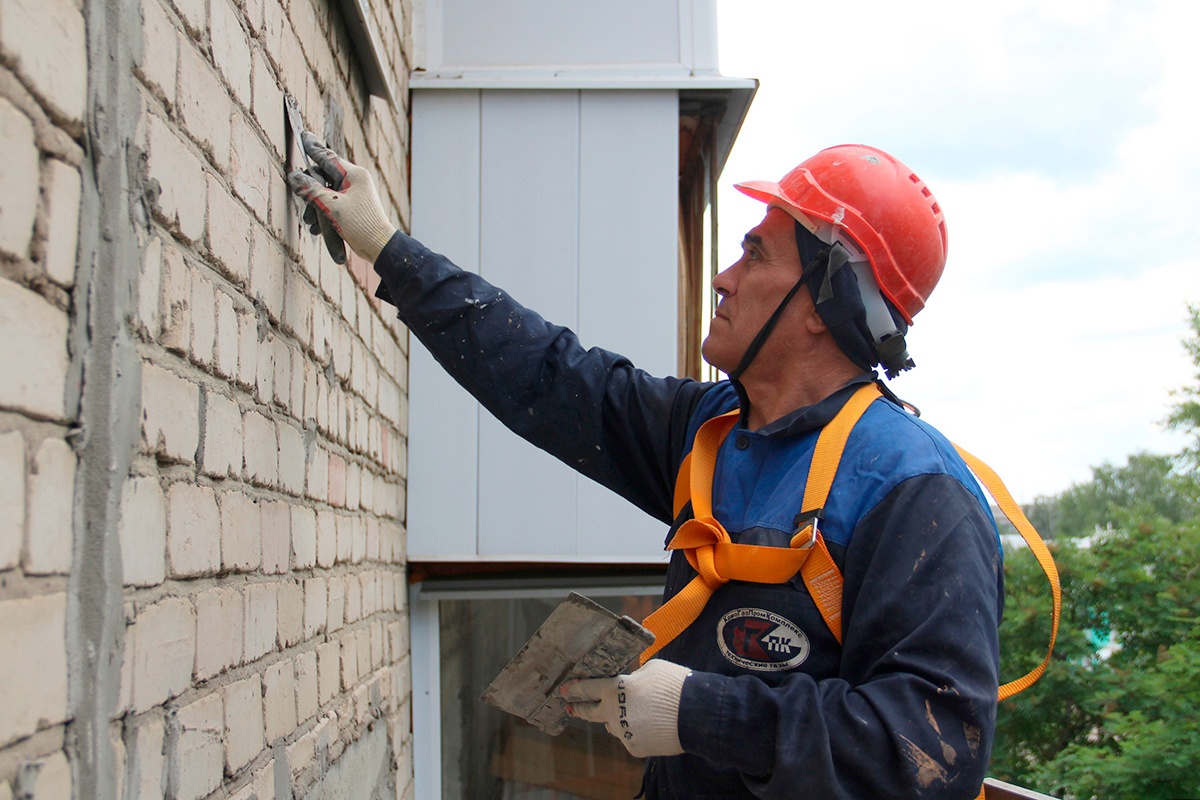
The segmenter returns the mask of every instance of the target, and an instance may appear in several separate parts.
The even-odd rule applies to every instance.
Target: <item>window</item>
[[[612,611],[641,620],[659,605],[662,584],[651,578],[590,580],[584,586],[498,580],[470,583],[429,581],[415,588],[413,605],[414,701],[414,745],[416,749],[417,796],[419,800],[471,798],[481,800],[627,800],[639,791],[644,761],[629,757],[621,744],[600,726],[574,720],[560,736],[549,737],[524,721],[484,704],[478,697],[570,590],[579,591]],[[418,666],[417,653],[437,653]]]

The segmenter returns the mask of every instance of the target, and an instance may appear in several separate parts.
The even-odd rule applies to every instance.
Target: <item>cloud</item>
[[[1192,379],[1183,349],[1186,301],[1200,302],[1200,150],[1193,144],[1200,139],[1200,50],[1192,41],[1200,23],[1200,4],[1181,0],[1019,0],[1003,4],[853,0],[830,4],[720,0],[721,71],[760,78],[762,85],[722,179],[720,221],[722,261],[733,261],[741,234],[760,219],[764,208],[728,188],[735,179],[776,178],[819,148],[843,141],[865,141],[895,152],[927,180],[947,213],[951,253],[945,276],[910,336],[920,368],[897,381],[896,390],[938,413],[932,420],[993,457],[1021,499],[1056,492],[1091,475],[1088,467],[1142,450],[1177,450],[1181,440],[1157,426],[1167,411],[1168,391]]]

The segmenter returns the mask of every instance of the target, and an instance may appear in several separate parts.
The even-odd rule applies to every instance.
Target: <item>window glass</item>
[[[574,720],[558,737],[548,736],[527,723],[483,703],[479,697],[499,671],[508,663],[562,599],[544,598],[489,599],[440,601],[441,727],[443,798],[483,800],[591,800],[628,799],[639,792],[643,762],[628,755],[619,741],[607,733],[602,726]],[[642,594],[591,598],[612,611],[640,621],[658,606],[659,598]]]

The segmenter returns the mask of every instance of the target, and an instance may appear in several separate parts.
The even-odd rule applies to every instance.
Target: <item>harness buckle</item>
[[[824,509],[820,508],[811,511],[803,512],[795,517],[794,522],[796,532],[793,536],[792,546],[796,549],[807,550],[814,547],[820,530],[820,520],[823,519]],[[800,544],[795,544],[795,539],[807,529],[811,531],[806,541]]]

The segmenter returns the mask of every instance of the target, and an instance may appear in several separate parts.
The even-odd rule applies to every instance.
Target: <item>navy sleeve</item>
[[[902,482],[862,519],[845,554],[843,611],[844,647],[839,675],[818,681],[805,674],[793,674],[774,687],[755,677],[696,672],[685,682],[680,711],[680,738],[685,750],[738,771],[749,790],[762,798],[975,798],[989,762],[998,691],[998,625],[1002,590],[999,554],[992,525],[976,497],[951,475],[921,475]]]
[[[624,357],[599,348],[585,349],[571,330],[546,321],[476,274],[461,269],[400,231],[392,237],[374,265],[382,280],[377,296],[397,307],[401,319],[451,376],[512,431],[634,503],[645,512],[667,523],[671,521],[674,482],[692,409],[709,386],[689,379],[655,378],[638,369]]]

